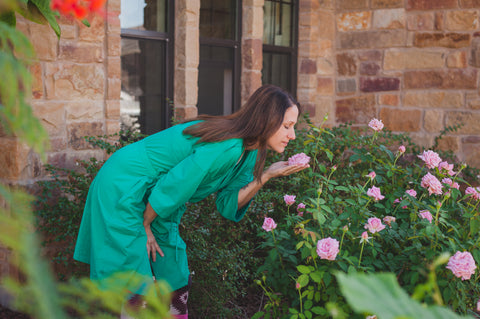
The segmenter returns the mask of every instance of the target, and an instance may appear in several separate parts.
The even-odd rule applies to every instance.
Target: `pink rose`
[[[400,147],[399,145],[398,152],[401,154],[405,153],[406,149],[404,145],[401,145]]]
[[[299,216],[303,216],[305,210],[305,206],[306,207],[304,203],[299,203],[297,206],[297,211]]]
[[[296,282],[295,287],[298,291],[301,287],[300,283]]]
[[[296,196],[294,195],[284,195],[284,199],[285,203],[289,206],[295,203],[295,200]]]
[[[372,237],[370,237],[368,236],[368,232],[366,231],[364,231],[361,235],[360,243],[368,242]]]
[[[370,218],[367,220],[367,224],[363,227],[369,231],[373,234],[374,233],[379,232],[385,228],[385,225],[383,225],[380,219],[375,217],[374,218]]]
[[[471,275],[475,273],[476,266],[475,261],[472,256],[469,252],[461,252],[457,251],[449,260],[446,268],[451,270],[455,276],[462,279],[462,281],[470,279]]]
[[[438,167],[438,166],[442,160],[436,152],[429,150],[428,151],[424,151],[422,155],[418,155],[418,157],[422,159],[425,163],[428,168],[431,169]]]
[[[417,194],[417,192],[415,190],[411,189],[407,190],[406,189],[406,193],[411,196],[415,198],[416,198]]]
[[[472,198],[476,200],[480,200],[480,194],[477,190],[477,189],[472,187],[468,187],[467,189],[466,187],[465,194],[468,195],[472,195]]]
[[[309,163],[310,159],[310,157],[303,153],[299,153],[299,154],[294,155],[288,159],[288,165],[306,165]]]
[[[439,170],[447,173],[451,176],[455,175],[456,174],[453,170],[454,165],[452,164],[448,164],[448,162],[444,161],[442,162],[440,162],[438,166]]]
[[[376,173],[374,171],[370,172],[370,173],[365,176],[368,177],[372,180],[376,177]]]
[[[381,120],[374,118],[369,122],[368,126],[374,130],[375,131],[381,131],[383,129],[384,125]]]
[[[433,194],[441,195],[442,193],[442,187],[443,187],[439,180],[433,175],[429,173],[428,173],[422,178],[421,185],[421,186],[428,189],[430,195]]]
[[[459,189],[460,186],[459,185],[457,182],[453,182],[450,178],[443,178],[442,181],[442,183],[449,185],[452,189],[453,188]]]
[[[266,231],[268,232],[271,231],[277,227],[277,225],[272,218],[266,217],[265,216],[264,222],[262,228]]]
[[[380,189],[374,186],[373,185],[371,189],[370,187],[367,191],[367,195],[374,198],[375,201],[381,200],[385,197],[382,195],[381,194]]]
[[[339,251],[339,244],[338,240],[329,237],[319,240],[317,243],[317,247],[316,251],[318,255],[321,259],[334,260]]]
[[[433,217],[431,213],[427,210],[423,210],[419,212],[420,217],[424,219],[426,219],[431,223],[433,219]]]
[[[396,198],[394,201],[394,204],[400,203],[401,201],[401,199],[400,198]]]
[[[383,222],[386,222],[384,223],[391,227],[391,223],[396,221],[396,218],[392,216],[386,216],[383,218]]]

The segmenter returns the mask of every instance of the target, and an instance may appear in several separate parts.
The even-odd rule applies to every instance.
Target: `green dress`
[[[84,211],[74,254],[76,260],[90,264],[90,278],[105,283],[111,275],[119,272],[123,274],[121,286],[133,292],[141,293],[140,288],[132,283],[130,277],[141,275],[147,284],[152,281],[152,275],[167,282],[173,291],[188,284],[189,272],[186,253],[186,245],[179,235],[178,227],[187,202],[197,202],[216,192],[216,206],[221,215],[233,221],[239,221],[244,215],[249,205],[238,209],[238,193],[240,189],[253,180],[253,171],[257,155],[257,151],[245,151],[242,139],[233,139],[212,143],[196,143],[198,138],[182,134],[185,128],[198,122],[192,122],[177,125],[122,148],[113,154],[101,168],[90,187]],[[165,256],[161,257],[157,252],[156,262],[149,260],[146,249],[147,238],[143,224],[143,214],[148,201],[158,215],[151,224],[152,231]]]

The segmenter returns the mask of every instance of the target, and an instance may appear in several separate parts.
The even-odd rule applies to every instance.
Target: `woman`
[[[266,85],[259,88],[249,99],[242,109],[233,114],[225,116],[201,116],[197,120],[177,125],[118,150],[105,163],[90,186],[74,255],[74,259],[90,264],[90,277],[101,281],[118,272],[144,275],[146,284],[154,278],[165,280],[175,292],[170,311],[179,318],[186,318],[189,275],[185,243],[179,236],[178,227],[187,202],[197,202],[216,192],[216,206],[221,215],[236,222],[244,216],[251,200],[258,190],[271,178],[289,175],[304,169],[309,165],[298,165],[288,166],[288,162],[278,162],[263,170],[268,149],[282,153],[289,141],[295,139],[294,127],[299,116],[299,105],[291,95],[276,86]],[[128,275],[122,284],[133,292],[141,294],[141,288],[129,281]]]

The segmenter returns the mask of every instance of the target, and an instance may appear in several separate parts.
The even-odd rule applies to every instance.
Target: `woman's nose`
[[[288,138],[292,140],[294,140],[296,138],[295,131],[293,128],[290,132],[289,130]]]

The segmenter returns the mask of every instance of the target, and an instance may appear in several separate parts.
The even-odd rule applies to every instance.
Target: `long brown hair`
[[[267,140],[279,129],[282,124],[286,110],[290,107],[296,105],[300,113],[301,107],[291,94],[276,86],[272,85],[263,85],[252,94],[245,105],[239,110],[233,114],[222,116],[201,115],[190,121],[197,120],[205,120],[201,122],[186,128],[182,133],[201,138],[197,142],[214,142],[221,141],[233,138],[243,138],[244,148],[254,147],[258,149],[257,163],[255,164],[254,175],[256,179],[260,180],[263,171],[267,153]]]

